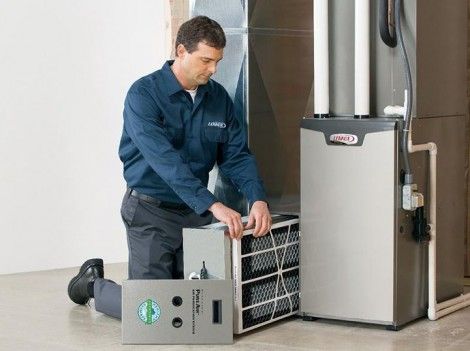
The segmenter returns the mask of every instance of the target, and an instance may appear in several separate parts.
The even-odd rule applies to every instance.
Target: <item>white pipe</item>
[[[370,29],[370,0],[355,0],[355,59],[354,63],[355,67],[355,116],[369,116],[370,102]]]
[[[436,320],[446,315],[470,305],[470,293],[464,294],[452,299],[447,300],[437,304],[436,289],[436,204],[436,200],[437,150],[437,145],[432,142],[424,144],[413,145],[410,130],[408,141],[408,151],[411,153],[423,151],[429,151],[430,182],[429,210],[430,224],[430,240],[428,250],[428,255],[429,259],[428,266],[428,318],[431,320]]]
[[[328,21],[328,0],[314,0],[313,8],[314,14],[314,21],[313,25],[314,35],[314,114],[327,115],[329,112],[329,70]]]
[[[387,116],[397,116],[395,115],[403,116],[405,113],[405,109],[403,106],[395,105],[389,105],[384,108],[384,114]]]
[[[390,105],[385,107],[384,110],[384,114],[387,116],[395,116],[393,115],[405,116],[406,114],[408,96],[407,89],[405,89],[404,92],[404,104],[403,106],[397,105]]]
[[[428,309],[428,318],[433,321],[438,319],[444,316],[461,309],[469,306],[470,305],[470,301],[467,296],[467,300],[461,303],[457,304],[456,304],[451,307],[436,312],[432,312],[430,313]],[[466,296],[470,295],[470,293],[466,294],[461,296]]]
[[[464,294],[466,295],[461,295],[455,298],[453,298],[437,304],[437,306],[436,310],[439,311],[443,310],[454,305],[459,304],[465,302],[470,299],[470,294]]]

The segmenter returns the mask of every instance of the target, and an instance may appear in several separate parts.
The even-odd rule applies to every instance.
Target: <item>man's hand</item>
[[[229,234],[230,238],[240,240],[242,237],[244,228],[241,219],[241,215],[237,212],[227,207],[219,202],[215,202],[208,210],[212,212],[215,218],[224,223],[228,226],[229,230]]]
[[[266,202],[262,201],[255,201],[251,209],[246,229],[250,229],[254,227],[253,236],[257,237],[259,236],[263,236],[267,234],[271,228],[272,222],[271,216]]]

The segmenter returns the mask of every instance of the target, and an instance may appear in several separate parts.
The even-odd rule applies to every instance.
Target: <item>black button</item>
[[[182,326],[183,322],[181,318],[177,317],[173,319],[172,324],[175,328],[180,328]]]
[[[181,306],[183,301],[181,297],[179,296],[174,296],[172,300],[172,304],[175,306]]]

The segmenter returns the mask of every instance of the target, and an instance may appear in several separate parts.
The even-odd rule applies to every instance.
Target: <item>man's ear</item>
[[[181,58],[182,58],[187,51],[186,50],[183,44],[178,44],[178,46],[176,48],[175,56]]]

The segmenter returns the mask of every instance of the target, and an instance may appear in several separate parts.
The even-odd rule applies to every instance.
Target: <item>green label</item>
[[[150,325],[154,323],[159,319],[161,311],[159,306],[156,301],[154,301],[151,299],[147,299],[147,300],[140,304],[138,310],[138,315],[141,321],[148,325]]]

